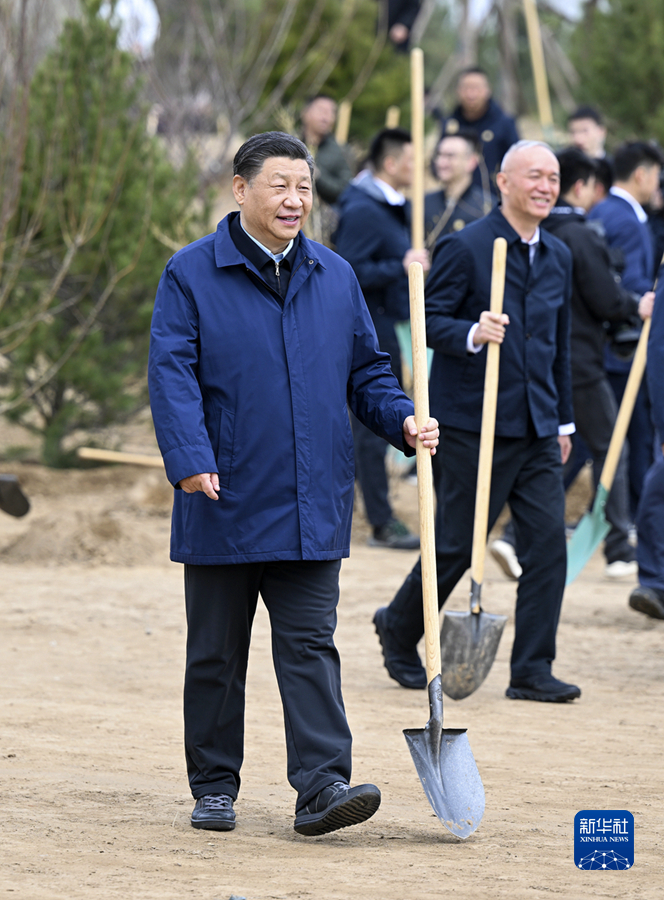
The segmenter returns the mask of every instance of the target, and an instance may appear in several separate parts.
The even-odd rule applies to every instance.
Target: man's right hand
[[[180,488],[187,493],[194,493],[198,491],[202,491],[211,499],[218,500],[218,493],[220,489],[219,482],[219,478],[217,473],[204,473],[193,475],[179,481]]]
[[[402,261],[406,273],[408,273],[409,266],[413,262],[420,262],[425,272],[429,271],[431,263],[430,262],[429,252],[425,249],[417,250],[413,248],[410,248],[405,255]]]
[[[647,291],[641,298],[639,302],[638,310],[640,318],[645,321],[648,318],[652,318],[655,297],[655,293],[652,291]]]
[[[509,325],[509,318],[507,314],[497,314],[486,310],[481,313],[479,321],[479,327],[476,329],[472,339],[475,346],[479,346],[489,342],[502,343],[505,335],[505,326]]]

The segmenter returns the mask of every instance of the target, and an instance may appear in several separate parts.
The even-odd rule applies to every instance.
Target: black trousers
[[[514,641],[511,660],[512,677],[521,678],[549,672],[555,655],[555,642],[566,577],[566,546],[564,530],[564,497],[560,448],[556,437],[538,438],[533,434],[525,438],[495,438],[489,515],[489,530],[493,526],[505,503],[509,502],[515,524],[516,548],[523,570],[517,591]],[[444,427],[435,461],[438,502],[436,518],[436,549],[439,609],[443,605],[459,580],[470,566],[479,446],[479,434]],[[414,648],[423,633],[422,588],[421,564],[419,560],[387,609],[387,624],[405,648]]]
[[[337,618],[340,560],[317,562],[313,561],[269,562],[219,566],[185,566],[185,595],[188,629],[184,697],[185,750],[190,787],[195,799],[210,793],[225,793],[236,799],[240,786],[240,769],[243,761],[245,688],[251,629],[259,593],[267,608],[271,623],[273,660],[284,711],[289,782],[298,794],[296,808],[301,808],[323,788],[336,781],[351,781],[351,737],[342,700],[339,657],[333,639]]]
[[[392,517],[392,509],[389,500],[389,485],[386,467],[386,456],[388,445],[385,440],[377,435],[361,423],[352,413],[351,420],[354,442],[355,466],[356,477],[362,493],[367,518],[374,529],[382,528]],[[381,350],[390,354],[393,373],[401,385],[401,357],[398,341],[394,327],[395,319],[372,312],[379,344]]]
[[[605,460],[618,411],[615,395],[606,377],[597,383],[573,388],[573,402],[577,431],[590,450],[593,461],[593,473],[595,488],[598,483]],[[605,541],[604,551],[608,564],[617,560],[632,561],[635,557],[635,550],[629,543],[629,528],[631,522],[626,448],[624,447],[605,509],[607,521],[612,525]]]

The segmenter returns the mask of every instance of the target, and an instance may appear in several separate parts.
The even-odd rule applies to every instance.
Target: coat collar
[[[509,246],[521,243],[524,243],[519,235],[509,223],[503,214],[499,205],[488,214],[487,218],[493,220],[494,228],[496,236],[500,236],[505,238]],[[540,236],[539,245],[549,248],[554,245],[555,240],[543,227],[540,221]]]
[[[248,266],[258,273],[253,263],[238,250],[230,235],[229,224],[230,214],[218,223],[214,238],[215,265],[220,268],[237,265]],[[293,273],[299,266],[304,259],[314,260],[312,265],[318,265],[325,268],[317,249],[318,245],[306,238],[304,234],[300,231],[300,239],[293,266]]]

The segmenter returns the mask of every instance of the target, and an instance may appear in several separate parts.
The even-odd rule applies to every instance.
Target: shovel
[[[470,612],[446,611],[440,638],[443,673],[442,684],[444,692],[454,700],[462,699],[474,692],[485,680],[493,663],[507,617],[483,612],[480,602],[485,560],[498,383],[500,344],[488,342],[487,353],[472,547]],[[503,305],[507,244],[504,238],[496,238],[493,250],[490,310],[500,315]]]
[[[643,325],[605,460],[598,485],[592,510],[585,514],[575,529],[567,547],[567,570],[566,585],[572,583],[582,570],[606,536],[611,528],[605,517],[605,507],[613,482],[638,392],[646,366],[647,348],[651,319],[647,318]]]
[[[430,718],[424,729],[405,729],[404,734],[424,791],[436,815],[450,832],[465,839],[476,830],[483,816],[485,805],[484,788],[467,738],[466,729],[447,729],[443,727],[443,706],[440,653],[438,638],[438,611],[434,527],[433,488],[430,451],[418,440],[417,451],[417,470],[427,678]],[[415,415],[418,426],[428,421],[429,413],[424,312],[424,291],[423,270],[420,263],[412,263],[409,268],[410,297],[413,340],[413,363]]]

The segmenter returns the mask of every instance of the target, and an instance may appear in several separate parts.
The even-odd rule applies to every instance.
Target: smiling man
[[[430,387],[431,410],[441,421],[441,452],[433,460],[438,494],[436,540],[439,607],[443,604],[470,564],[487,342],[501,344],[498,397],[489,516],[490,530],[506,502],[510,503],[516,531],[517,552],[524,570],[518,585],[509,698],[559,702],[580,697],[580,688],[556,679],[551,671],[566,574],[562,465],[568,456],[573,425],[569,340],[571,280],[571,255],[568,247],[538,226],[555,204],[559,191],[559,164],[551,149],[543,143],[520,141],[507,152],[497,179],[503,203],[486,217],[441,240],[437,247],[426,286],[427,339],[434,351]],[[423,631],[421,566],[418,562],[389,606],[378,610],[374,619],[389,675],[407,688],[426,688],[427,680],[416,648]],[[507,270],[503,314],[489,312],[493,242],[498,236],[507,239]]]
[[[289,781],[297,793],[295,831],[315,836],[367,820],[380,805],[380,791],[370,783],[351,788],[351,739],[341,695],[339,656],[334,644],[341,558],[348,556],[354,484],[352,439],[347,404],[362,422],[410,456],[419,438],[434,454],[439,434],[433,419],[418,434],[411,404],[391,372],[388,354],[380,352],[371,320],[352,268],[335,253],[300,234],[312,205],[313,161],[304,143],[289,135],[275,132],[253,136],[238,150],[234,162],[233,192],[240,209],[220,222],[216,232],[180,250],[167,264],[157,291],[150,346],[149,385],[155,427],[168,478],[175,488],[170,558],[185,564],[185,595],[188,629],[184,694],[185,748],[190,787],[196,802],[191,821],[194,828],[233,830],[243,754],[245,680],[252,622],[260,593],[271,620],[273,658],[284,710]]]

